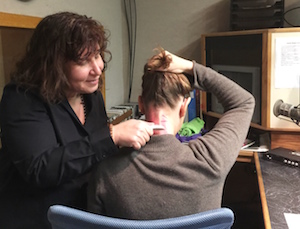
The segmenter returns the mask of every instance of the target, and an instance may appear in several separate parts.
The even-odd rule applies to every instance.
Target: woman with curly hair
[[[50,227],[47,221],[47,208],[53,204],[62,204],[84,209],[86,208],[86,185],[92,166],[105,158],[118,153],[118,146],[130,146],[138,149],[148,141],[153,133],[150,123],[138,120],[130,120],[114,126],[107,126],[107,118],[103,98],[99,88],[101,77],[107,62],[112,58],[107,48],[108,39],[106,30],[100,23],[88,17],[69,12],[60,12],[46,17],[39,23],[27,47],[25,55],[17,65],[16,71],[12,74],[10,83],[5,87],[0,107],[0,122],[2,133],[2,149],[0,153],[0,221],[1,228],[44,228]]]

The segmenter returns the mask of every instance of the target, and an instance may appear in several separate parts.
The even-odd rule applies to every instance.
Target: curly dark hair
[[[161,53],[152,57],[147,63],[144,67],[144,74],[142,78],[142,93],[141,97],[146,108],[150,104],[156,107],[160,107],[166,105],[172,108],[174,108],[179,100],[180,96],[187,97],[189,96],[189,93],[192,89],[190,83],[187,78],[183,73],[175,73],[163,71],[160,70],[168,67],[172,61],[171,56],[167,55],[164,50],[159,49]]]
[[[65,91],[69,84],[64,72],[64,66],[67,61],[75,61],[77,64],[86,59],[93,53],[97,52],[97,43],[100,48],[100,52],[105,64],[111,60],[111,53],[107,50],[108,38],[107,30],[97,21],[84,15],[68,12],[60,12],[44,17],[35,29],[30,41],[27,46],[25,56],[17,63],[15,72],[11,75],[11,79],[19,86],[29,89],[33,89],[38,90],[43,99],[49,103],[56,103],[61,101],[66,98]],[[104,57],[108,58],[105,61]]]

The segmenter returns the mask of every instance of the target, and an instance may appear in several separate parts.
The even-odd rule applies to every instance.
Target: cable
[[[137,22],[136,5],[136,1],[134,0],[124,0],[125,12],[127,25],[128,31],[129,51],[129,87],[128,102],[130,102],[133,81],[134,65],[135,58],[136,38]]]
[[[296,25],[291,24],[288,20],[287,22],[286,16],[287,14],[295,10],[300,9],[300,5],[299,7],[295,7],[287,11],[283,14],[283,18],[285,22],[291,26],[296,27],[300,26],[300,24]]]

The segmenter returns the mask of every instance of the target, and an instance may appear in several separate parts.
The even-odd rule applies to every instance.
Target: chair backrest
[[[52,226],[52,229],[123,229],[200,229],[230,229],[234,221],[234,214],[229,208],[221,208],[199,213],[190,215],[173,218],[152,220],[132,220],[115,218],[103,216],[72,208],[60,205],[52,205],[48,211],[48,219]]]

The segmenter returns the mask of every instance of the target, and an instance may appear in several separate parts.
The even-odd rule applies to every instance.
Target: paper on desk
[[[284,213],[285,218],[289,229],[299,229],[300,221],[300,214],[286,213]]]

